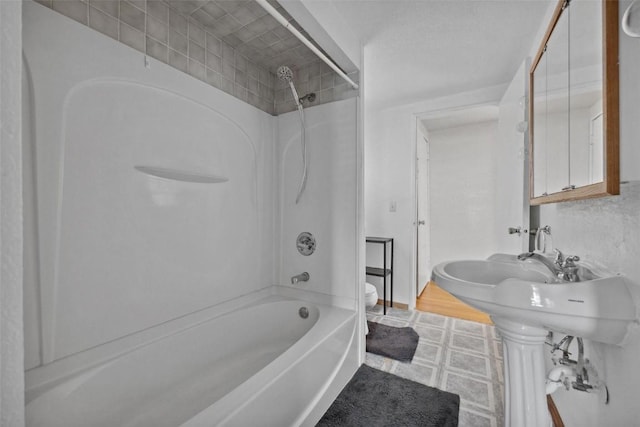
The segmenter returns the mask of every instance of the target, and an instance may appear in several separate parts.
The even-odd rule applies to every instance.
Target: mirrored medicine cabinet
[[[551,21],[530,70],[529,120],[530,204],[535,205],[619,194],[619,155],[618,2],[609,0],[561,0],[557,5]]]

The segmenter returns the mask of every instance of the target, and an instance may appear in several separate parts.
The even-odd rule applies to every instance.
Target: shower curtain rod
[[[352,80],[330,59],[314,45],[302,34],[294,27],[266,0],[256,0],[266,11],[295,36],[315,54],[334,70],[337,74],[351,85],[353,89],[358,89],[359,85]]]

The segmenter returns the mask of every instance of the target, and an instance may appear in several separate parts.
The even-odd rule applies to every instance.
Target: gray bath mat
[[[372,368],[366,365],[362,365],[315,427],[390,427],[456,427],[458,423],[460,397],[456,394],[443,391]]]
[[[419,337],[413,328],[407,327],[400,328],[389,326],[374,322],[367,321],[369,332],[366,338],[366,351],[405,362],[410,362],[414,356],[417,346]]]

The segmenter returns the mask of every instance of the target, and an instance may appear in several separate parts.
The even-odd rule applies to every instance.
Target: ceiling
[[[412,103],[509,83],[532,47],[548,8],[555,4],[556,0],[421,0],[329,0],[353,33],[365,46],[364,65],[367,104],[374,106],[390,106]]]

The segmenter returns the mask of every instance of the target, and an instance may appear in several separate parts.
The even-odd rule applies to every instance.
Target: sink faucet
[[[562,261],[562,253],[556,249],[556,257],[554,261],[553,261],[548,257],[542,254],[534,252],[526,252],[518,255],[518,259],[523,261],[529,258],[534,259],[540,262],[544,265],[556,276],[562,273],[561,265]]]
[[[297,284],[298,282],[305,281],[305,282],[309,280],[310,278],[310,276],[308,272],[304,272],[302,273],[291,277],[291,283],[293,284]]]
[[[580,280],[577,273],[578,269],[575,263],[581,259],[577,256],[565,256],[559,249],[554,249],[556,255],[553,261],[548,257],[542,254],[534,252],[526,252],[518,255],[518,259],[523,261],[529,258],[535,259],[547,267],[554,275],[563,280],[571,282],[576,282]]]

